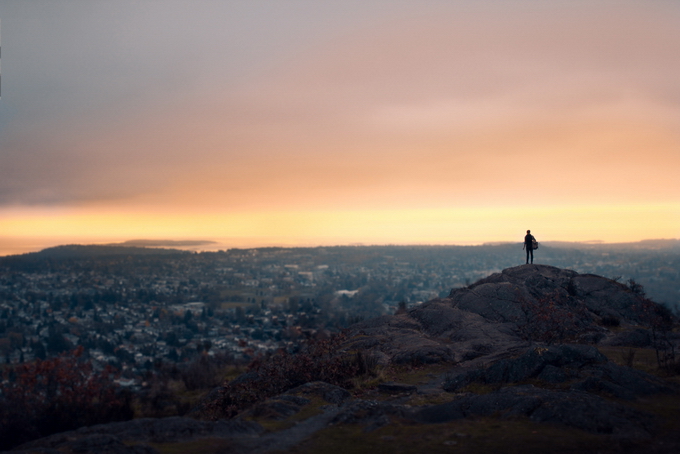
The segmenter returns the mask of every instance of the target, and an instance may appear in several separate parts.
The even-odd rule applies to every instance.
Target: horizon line
[[[211,252],[226,251],[236,249],[246,250],[253,249],[279,248],[288,249],[308,249],[328,247],[453,247],[466,247],[497,246],[515,244],[522,244],[522,241],[501,241],[454,243],[367,243],[357,242],[345,243],[304,245],[300,244],[292,245],[280,243],[252,246],[240,246],[205,248],[200,247],[208,245],[225,246],[225,242],[203,239],[185,239],[181,240],[159,239],[133,239],[119,242],[81,243],[63,243],[50,246],[26,248],[32,250],[4,253],[0,249],[0,257],[8,257],[40,252],[49,249],[67,246],[79,246],[122,247],[160,249],[173,249],[198,252]],[[628,245],[661,242],[680,242],[680,238],[649,238],[644,240],[608,242],[601,240],[571,241],[561,240],[550,240],[540,241],[539,244],[567,244],[589,246],[605,246]]]

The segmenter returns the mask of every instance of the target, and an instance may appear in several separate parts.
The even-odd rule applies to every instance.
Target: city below
[[[143,386],[145,374],[164,365],[186,365],[206,355],[244,362],[280,348],[294,350],[299,339],[328,336],[357,321],[411,307],[434,298],[447,296],[452,288],[463,287],[493,273],[525,263],[521,243],[476,246],[340,246],[336,247],[235,249],[201,253],[167,249],[120,246],[61,246],[34,253],[0,258],[0,364],[17,364],[50,357],[81,347],[96,367],[112,366],[121,371],[119,383],[133,389]],[[534,262],[604,276],[628,285],[635,283],[643,285],[648,297],[676,311],[680,305],[680,242],[674,240],[613,245],[554,243],[539,246]]]

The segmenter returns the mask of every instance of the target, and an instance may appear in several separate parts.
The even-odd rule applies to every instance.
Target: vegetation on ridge
[[[114,383],[115,371],[109,367],[99,371],[93,370],[91,363],[82,358],[83,347],[53,359],[39,360],[4,369],[0,383],[0,449],[9,449],[16,444],[55,433],[76,429],[82,426],[132,419],[131,401],[132,397],[129,393],[121,391]]]

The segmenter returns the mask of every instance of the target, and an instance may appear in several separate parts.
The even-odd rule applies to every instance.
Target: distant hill
[[[26,254],[15,255],[11,255],[4,257],[0,257],[0,263],[10,264],[25,261],[48,259],[81,259],[111,257],[130,256],[156,256],[160,255],[164,256],[186,254],[191,254],[191,252],[174,249],[148,248],[144,247],[122,246],[67,244],[69,245],[51,247],[38,252],[30,252]]]
[[[29,256],[34,255],[38,257],[63,258],[98,258],[102,257],[131,255],[135,256],[144,255],[167,255],[190,254],[190,252],[173,249],[152,248],[132,246],[102,245],[63,245],[42,250],[36,253],[24,254],[24,256]]]
[[[618,249],[639,250],[646,249],[650,250],[673,249],[680,249],[680,239],[651,239],[636,242],[616,243],[606,243],[598,241],[586,242],[547,241],[541,243],[545,246],[560,248],[593,249]]]
[[[106,246],[138,247],[143,247],[162,248],[167,247],[171,248],[190,247],[217,244],[215,241],[201,240],[158,240],[138,239],[136,240],[129,240],[124,242],[107,244]]]
[[[87,261],[111,258],[131,257],[146,258],[160,258],[175,257],[192,254],[192,252],[173,249],[96,245],[63,245],[44,249],[38,252],[0,257],[0,267],[4,266],[16,270],[35,272],[49,268],[49,263],[59,263],[65,266],[69,263],[78,262],[86,263]]]

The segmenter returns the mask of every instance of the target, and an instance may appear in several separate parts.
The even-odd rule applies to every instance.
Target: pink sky
[[[441,2],[437,1],[285,2],[87,2],[4,2],[0,7],[3,41],[3,84],[0,105],[0,245],[19,245],[36,238],[81,242],[121,241],[135,238],[228,239],[238,246],[273,244],[441,244],[520,240],[528,227],[541,239],[608,242],[680,237],[680,58],[680,5],[676,2],[575,1]]]

